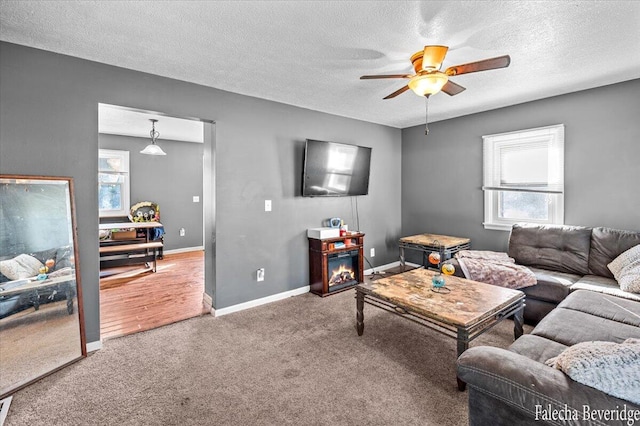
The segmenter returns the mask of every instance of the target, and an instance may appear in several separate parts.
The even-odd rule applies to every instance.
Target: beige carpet
[[[106,341],[104,348],[93,355],[16,393],[9,411],[6,425],[382,425],[467,425],[467,393],[458,392],[455,377],[455,340],[372,306],[365,305],[365,332],[358,338],[355,328],[355,291],[348,291],[325,298],[307,294],[218,318],[207,316],[192,319],[143,333]],[[512,322],[506,321],[471,344],[509,345],[512,338]]]
[[[23,311],[0,320],[0,391],[5,392],[59,367],[81,356],[81,348],[79,322],[76,305],[74,305],[74,315],[69,315],[67,311],[66,300],[40,305],[40,309],[36,311],[32,308]]]

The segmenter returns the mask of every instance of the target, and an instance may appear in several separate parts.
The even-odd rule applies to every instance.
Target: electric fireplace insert
[[[328,270],[327,272],[329,292],[336,291],[358,283],[359,252],[357,249],[343,252],[330,254],[327,257],[328,261],[327,264]]]
[[[353,232],[343,237],[327,238],[321,239],[309,237],[309,267],[310,291],[323,297],[341,291],[346,290],[364,281],[363,270],[364,257],[363,253],[364,237],[362,233]]]

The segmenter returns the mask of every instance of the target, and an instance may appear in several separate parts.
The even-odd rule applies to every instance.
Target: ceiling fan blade
[[[441,91],[448,94],[448,95],[453,96],[458,94],[466,90],[466,88],[455,83],[450,80],[442,87]]]
[[[403,93],[409,89],[409,86],[407,85],[383,98],[384,100],[388,99],[393,98]]]
[[[488,70],[508,67],[510,63],[510,55],[505,55],[503,56],[497,57],[469,63],[450,67],[446,69],[445,74],[452,76],[475,72]]]
[[[404,74],[397,74],[393,75],[369,75],[361,76],[360,79],[393,79],[404,78],[408,78],[412,77],[412,75]]]
[[[422,60],[422,69],[425,70],[432,69],[439,70],[444,60],[446,54],[448,50],[448,46],[434,45],[425,46],[423,53]]]

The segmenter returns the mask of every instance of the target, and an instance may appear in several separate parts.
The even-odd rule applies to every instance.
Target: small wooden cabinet
[[[323,297],[352,287],[364,281],[364,254],[363,250],[364,234],[360,233],[352,233],[342,237],[322,239],[309,238],[309,265],[310,291]]]

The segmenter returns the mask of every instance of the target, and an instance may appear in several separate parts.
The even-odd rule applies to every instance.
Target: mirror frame
[[[68,219],[71,227],[71,232],[73,247],[73,266],[75,273],[77,311],[79,327],[78,331],[80,340],[80,355],[64,362],[46,371],[34,373],[33,377],[28,377],[15,384],[10,384],[8,388],[0,389],[0,400],[33,383],[87,356],[84,316],[81,279],[77,230],[76,212],[74,194],[74,187],[73,178],[69,177],[29,175],[18,175],[0,174],[0,184],[12,184],[12,182],[5,182],[5,180],[18,180],[33,181],[34,185],[41,181],[59,181],[67,183],[68,195],[68,206],[69,215]],[[0,340],[0,350],[3,344]]]

